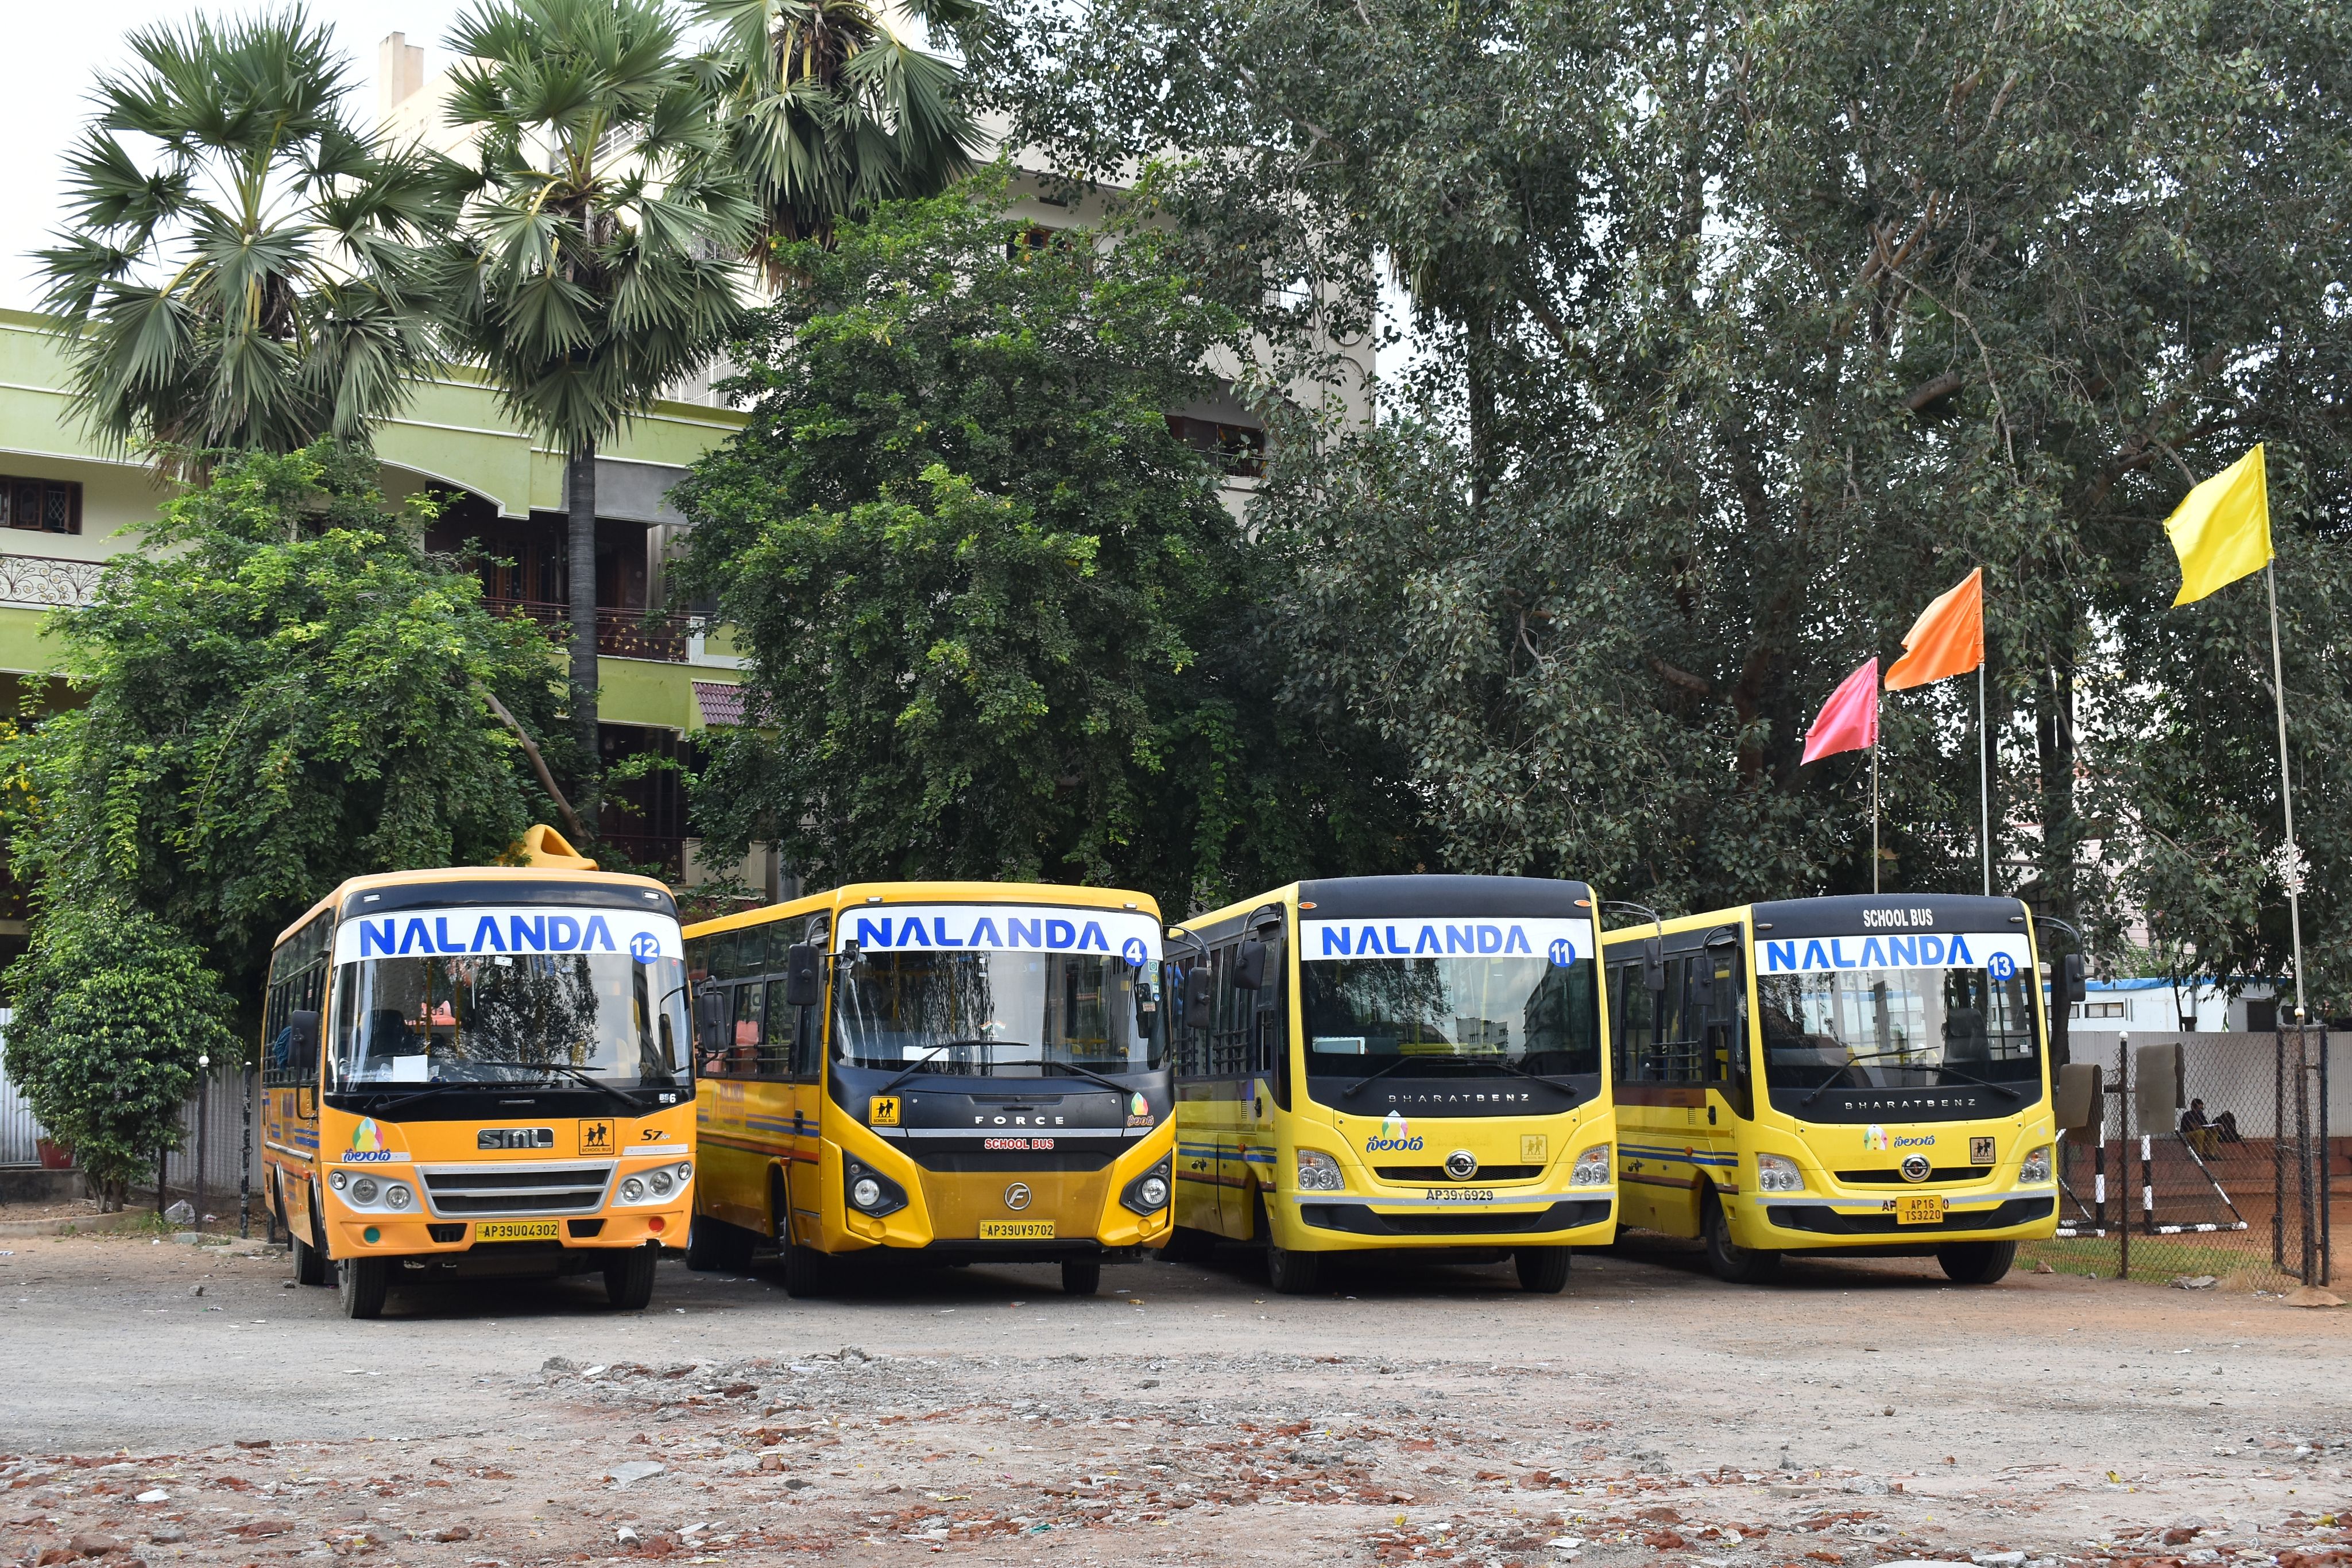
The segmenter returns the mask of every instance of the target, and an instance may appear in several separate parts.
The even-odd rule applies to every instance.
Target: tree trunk
[[[1496,405],[1492,376],[1492,313],[1483,305],[1473,312],[1467,323],[1465,363],[1471,501],[1474,517],[1483,517],[1495,478]]]
[[[600,793],[597,782],[600,774],[596,602],[596,510],[595,444],[584,439],[575,444],[567,467],[570,657],[571,695],[582,772],[575,807],[579,819],[592,835],[595,831]]]

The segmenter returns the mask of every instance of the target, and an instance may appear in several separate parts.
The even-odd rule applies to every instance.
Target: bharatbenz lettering
[[[1172,1116],[1159,912],[1148,897],[1113,890],[988,883],[859,884],[695,926],[688,932],[703,1078],[698,1112],[708,1161],[688,1260],[692,1267],[741,1266],[758,1246],[776,1247],[795,1295],[830,1290],[838,1260],[855,1254],[920,1262],[1058,1261],[1067,1292],[1093,1294],[1103,1261],[1162,1243],[1170,1227]]]
[[[1179,1105],[1176,1250],[1198,1253],[1222,1237],[1265,1246],[1276,1290],[1311,1291],[1332,1254],[1409,1251],[1437,1260],[1514,1258],[1527,1289],[1554,1292],[1565,1285],[1571,1246],[1605,1244],[1615,1228],[1603,1005],[1597,982],[1598,928],[1591,893],[1582,883],[1517,878],[1404,876],[1304,882],[1185,923],[1171,944]]]
[[[529,865],[400,873],[348,881],[281,936],[273,956],[265,1012],[262,1117],[264,1201],[292,1239],[298,1280],[321,1285],[335,1271],[349,1316],[378,1316],[393,1286],[444,1278],[599,1272],[616,1308],[646,1306],[664,1240],[684,1241],[694,1172],[693,1114],[682,940],[668,889],[648,879],[606,875],[543,827],[525,839]]]
[[[1711,1264],[1727,1281],[1765,1279],[1787,1251],[1936,1256],[1957,1282],[1989,1282],[2008,1270],[2019,1240],[2050,1236],[2057,1219],[2043,993],[2029,912],[2015,899],[1919,895],[1785,900],[1609,933],[1606,973],[1618,1022],[1616,1083],[1627,1225],[1706,1239]]]

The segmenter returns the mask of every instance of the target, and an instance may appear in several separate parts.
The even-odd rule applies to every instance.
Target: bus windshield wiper
[[[1129,1088],[1100,1073],[1071,1062],[1048,1060],[1039,1063],[1043,1067],[1061,1069],[1086,1077],[1123,1096],[1130,1092]]]
[[[572,1064],[549,1061],[535,1061],[466,1059],[468,1064],[500,1067],[569,1076],[574,1082],[602,1093],[619,1104],[626,1114],[634,1118],[645,1114],[644,1108],[621,1090],[605,1082],[586,1070]]]
[[[496,1086],[470,1082],[450,1082],[434,1084],[399,1096],[387,1103],[377,1105],[373,1113],[377,1115],[389,1115],[406,1106],[440,1094],[461,1089],[483,1089]]]
[[[1799,1103],[1800,1108],[1808,1108],[1815,1103],[1852,1068],[1864,1062],[1913,1053],[1906,1049],[1875,1051],[1848,1058],[1829,1079]],[[1907,1068],[1941,1072],[2000,1092],[2014,1101],[2021,1097],[2016,1090],[1991,1082],[1975,1078],[1938,1062],[1910,1062],[1903,1064]]]
[[[878,1095],[887,1095],[912,1078],[919,1074],[942,1052],[957,1048],[973,1046],[991,1047],[1002,1044],[1024,1044],[1018,1041],[1003,1041],[971,1038],[948,1040],[933,1048],[915,1062],[908,1066],[875,1093]]]
[[[1346,1097],[1351,1097],[1377,1080],[1411,1063],[1423,1062],[1433,1059],[1424,1057],[1400,1055],[1394,1061],[1357,1080],[1340,1093]]]
[[[1550,1087],[1559,1088],[1559,1084],[1551,1078],[1532,1071],[1504,1056],[1465,1056],[1450,1059],[1472,1064],[1486,1066],[1515,1073]]]

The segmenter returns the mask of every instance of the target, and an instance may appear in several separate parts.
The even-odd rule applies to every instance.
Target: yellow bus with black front
[[[1787,1255],[1934,1257],[1957,1283],[1991,1283],[2009,1270],[2019,1241],[2052,1236],[2057,1213],[2043,998],[2031,913],[2018,899],[1916,894],[1824,897],[1764,903],[1617,929],[1606,936],[1605,961],[1613,1017],[1623,1224],[1704,1241],[1712,1270],[1728,1282],[1766,1281]]]
[[[742,1268],[757,1248],[775,1247],[793,1294],[822,1294],[838,1283],[838,1261],[851,1255],[925,1264],[1056,1262],[1066,1292],[1094,1294],[1104,1265],[1163,1243],[1170,1228],[1172,1119],[1158,907],[1148,895],[1112,889],[982,883],[860,883],[688,927],[686,936],[697,995],[700,1134],[705,1160],[688,1266]]]
[[[663,1243],[682,1244],[691,1209],[695,1124],[681,934],[670,892],[657,881],[601,873],[546,828],[533,829],[528,865],[411,871],[351,879],[322,899],[279,936],[271,959],[264,1012],[261,1125],[264,1202],[290,1237],[298,1281],[321,1286],[337,1275],[348,1316],[377,1317],[391,1288],[446,1279],[599,1273],[614,1308],[646,1306]]]
[[[1534,878],[1412,875],[1305,881],[1187,922],[1171,936],[1178,1093],[1177,1223],[1171,1256],[1203,1257],[1219,1239],[1262,1246],[1274,1289],[1288,1294],[1318,1290],[1328,1260],[1343,1254],[1407,1252],[1433,1261],[1513,1261],[1525,1289],[1553,1293],[1567,1282],[1572,1247],[1606,1245],[1614,1235],[1613,1119],[1603,1046],[1607,1023],[1597,972],[1600,930],[1591,891],[1582,883]]]

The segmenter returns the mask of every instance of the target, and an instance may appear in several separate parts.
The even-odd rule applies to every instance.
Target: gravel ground
[[[1504,1269],[1366,1267],[1323,1298],[1272,1297],[1240,1255],[1218,1266],[1117,1266],[1098,1299],[1064,1299],[1047,1269],[963,1269],[877,1278],[836,1301],[793,1302],[769,1280],[663,1270],[652,1312],[613,1315],[593,1282],[499,1285],[402,1298],[381,1322],[345,1322],[331,1291],[296,1289],[278,1251],[83,1236],[0,1245],[0,1562],[231,1564],[358,1555],[379,1564],[908,1563],[938,1552],[974,1563],[1410,1563],[1810,1567],[1925,1559],[1996,1563],[2352,1565],[2352,1312],[2294,1311],[2271,1299],[2027,1274],[1971,1291],[1907,1261],[1793,1267],[1774,1289],[1720,1287],[1679,1248],[1582,1256],[1564,1296],[1523,1296]]]

